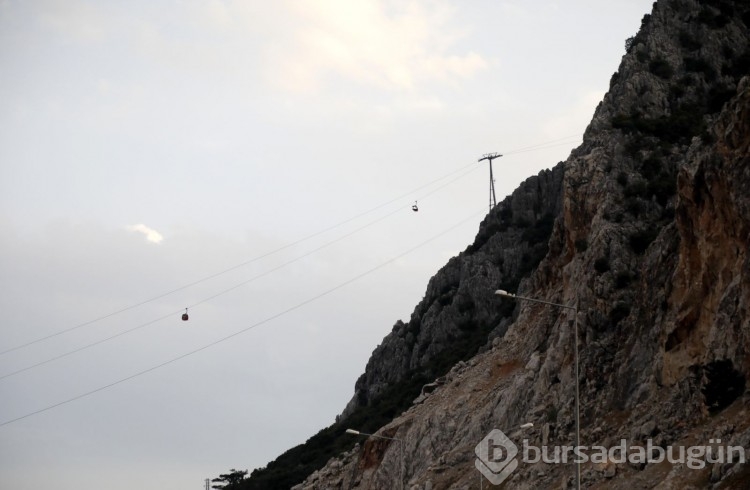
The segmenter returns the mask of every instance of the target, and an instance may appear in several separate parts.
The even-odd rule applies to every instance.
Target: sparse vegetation
[[[746,381],[745,377],[741,372],[734,368],[733,363],[729,360],[718,360],[712,362],[705,366],[704,371],[704,377],[705,381],[701,389],[705,403],[708,408],[710,413],[715,414],[726,408],[730,405],[745,392],[746,386]]]
[[[633,279],[633,274],[627,270],[618,272],[615,276],[615,288],[620,289],[627,287]]]
[[[620,75],[618,71],[617,71],[613,73],[610,79],[609,86],[611,88],[616,84],[619,79]]]
[[[647,187],[647,194],[654,197],[661,206],[666,206],[670,198],[675,194],[677,189],[676,176],[677,175],[665,172],[661,172],[649,181]]]
[[[649,63],[649,71],[660,78],[667,80],[671,78],[674,74],[674,71],[671,65],[663,58],[656,58]]]
[[[711,7],[707,5],[703,7],[698,16],[698,21],[712,29],[718,29],[724,27],[730,20],[729,16],[732,13],[731,4],[727,10],[727,4],[722,3],[718,3],[717,7],[721,7],[718,13]]]
[[[479,321],[474,317],[475,305],[470,297],[457,297],[458,283],[446,283],[438,292],[435,301],[446,307],[455,302],[458,312],[462,315],[456,323],[457,332],[450,339],[450,344],[431,358],[427,364],[406,374],[401,381],[390,385],[373,400],[362,399],[360,407],[347,417],[323,429],[303,443],[287,451],[265,467],[254,470],[237,488],[243,490],[266,490],[291,487],[322,466],[331,458],[352,448],[358,440],[344,433],[347,427],[356,427],[365,432],[375,432],[409,407],[420,392],[423,385],[445,374],[458,362],[473,357],[487,341],[490,332],[500,323],[501,319],[512,315],[516,304],[511,301],[498,302],[494,317],[489,320]],[[547,252],[547,245],[554,223],[554,217],[550,214],[545,214],[533,224],[529,224],[521,233],[522,237],[529,245],[527,252],[523,254],[520,269],[516,276],[507,279],[497,287],[508,290],[516,290],[521,279],[536,268]],[[512,217],[511,208],[503,208],[480,231],[473,247],[478,248],[508,223]],[[420,317],[415,317],[405,327],[405,337],[411,339],[407,348],[413,349],[420,330]]]
[[[647,187],[645,182],[641,180],[637,180],[627,185],[624,190],[624,195],[627,197],[646,197]]]
[[[594,263],[594,268],[598,273],[602,274],[610,270],[609,258],[605,257],[601,257],[596,259]]]
[[[230,473],[222,474],[218,477],[211,480],[213,484],[211,488],[219,490],[235,490],[240,488],[240,484],[245,480],[248,472],[247,470],[240,470],[232,469]]]
[[[613,117],[612,126],[617,129],[621,129],[626,133],[641,133],[665,140],[670,143],[685,142],[702,132],[705,126],[703,119],[704,109],[694,104],[687,104],[678,108],[670,115],[657,118],[647,118],[636,112],[629,115],[619,114]]]
[[[588,243],[586,237],[582,237],[575,240],[575,247],[576,251],[580,253],[585,251],[588,247]]]
[[[556,405],[552,405],[547,408],[546,413],[546,421],[549,423],[556,423],[557,421],[559,411],[559,407]]]
[[[615,327],[620,321],[629,316],[631,309],[630,305],[624,302],[618,302],[613,308],[610,312],[609,317],[612,327]]]
[[[616,180],[621,186],[625,187],[628,183],[628,177],[626,172],[622,171],[618,173]]]
[[[661,173],[663,165],[661,159],[655,155],[651,155],[644,160],[641,166],[641,173],[648,181]]]
[[[669,204],[675,197],[678,160],[684,155],[678,145],[688,145],[698,135],[706,142],[712,137],[706,130],[705,115],[717,112],[736,92],[733,81],[722,79],[723,84],[714,83],[718,77],[716,60],[699,58],[701,43],[696,37],[707,31],[706,27],[695,25],[692,31],[680,30],[679,43],[691,56],[669,60],[658,56],[658,48],[650,52],[642,39],[642,33],[625,41],[625,49],[648,67],[649,72],[669,84],[652,79],[653,85],[636,83],[641,95],[650,90],[657,97],[645,100],[643,112],[635,110],[615,115],[611,122],[613,128],[621,130],[617,144],[624,141],[624,159],[613,158],[616,180],[625,196],[623,207],[606,202],[615,222],[627,221],[625,226],[612,228],[619,230],[638,229],[626,237],[633,254],[644,255],[659,235],[658,222],[674,218],[674,206]],[[434,301],[445,307],[455,307],[459,314],[448,337],[450,346],[432,357],[427,365],[406,373],[402,381],[390,385],[374,399],[367,400],[348,417],[322,430],[303,444],[288,451],[266,467],[253,471],[251,477],[242,483],[241,489],[289,488],[337,454],[362,441],[344,434],[345,427],[355,427],[373,433],[409,407],[423,385],[446,373],[456,362],[472,358],[486,343],[489,335],[502,319],[510,316],[517,304],[511,301],[500,302],[491,321],[477,319],[477,306],[471,296],[462,296],[456,283],[442,287]],[[492,211],[467,252],[476,252],[498,233],[510,230],[513,240],[522,240],[519,271],[514,277],[502,277],[500,288],[515,291],[521,279],[535,270],[546,255],[555,217],[548,213],[537,219],[532,211],[514,213],[507,203],[500,208]],[[658,299],[641,301],[650,290],[634,291],[653,279],[632,255],[615,248],[594,260],[593,267],[598,274],[611,273],[597,281],[612,281],[617,292],[611,296],[619,299],[610,310],[597,311],[596,328],[616,327],[630,317],[632,323],[646,319],[645,303],[658,308]],[[705,368],[708,382],[701,390],[712,413],[723,408],[736,399],[735,394],[744,392],[745,381],[732,366],[718,362]],[[726,25],[733,7],[729,0],[703,0],[699,18],[701,23],[713,29]],[[750,72],[750,49],[738,57],[726,47],[724,53],[728,60],[721,67],[722,76],[738,76]],[[406,346],[415,349],[420,326],[420,318],[414,318],[403,329],[411,339]],[[545,408],[544,416],[549,423],[557,422],[559,405]],[[575,250],[581,254],[589,247],[586,237],[574,241]],[[508,267],[514,267],[519,258],[514,249],[506,255]],[[500,252],[489,260],[502,268],[505,264]],[[618,82],[622,75],[615,71],[610,80],[610,88]],[[645,15],[642,22],[642,32],[649,23],[650,15]],[[689,73],[677,79],[676,75],[684,67]],[[660,104],[667,89],[670,97],[664,105]],[[750,24],[749,9],[742,18]],[[661,309],[667,311],[667,302],[662,300]],[[666,245],[670,234],[666,231],[663,240]],[[614,168],[611,162],[605,169],[609,173]],[[623,210],[635,218],[643,216],[644,220],[631,219]],[[612,378],[600,377],[599,382]]]
[[[684,48],[688,50],[693,51],[699,49],[701,45],[690,33],[684,30],[680,30],[679,37],[680,45]]]
[[[644,253],[651,243],[654,241],[658,234],[658,230],[654,228],[646,228],[646,229],[634,232],[629,239],[629,243],[633,251],[639,255]]]
[[[547,213],[540,218],[534,225],[525,229],[522,234],[522,239],[529,242],[532,245],[545,242],[549,239],[554,222],[554,218],[551,214]]]
[[[644,209],[644,205],[638,197],[628,197],[625,202],[625,208],[632,216],[636,218],[640,216]]]
[[[705,60],[701,58],[686,57],[683,60],[686,70],[692,72],[699,73],[703,74],[707,81],[713,81],[717,78],[717,73],[713,66]]]

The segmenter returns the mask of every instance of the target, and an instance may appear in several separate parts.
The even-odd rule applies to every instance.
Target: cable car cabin
[[[417,201],[414,201],[416,202],[412,205],[412,209],[414,212],[418,212],[419,209],[418,208]]]
[[[182,321],[188,321],[189,318],[188,313],[186,308],[185,314],[184,312],[181,317]]]

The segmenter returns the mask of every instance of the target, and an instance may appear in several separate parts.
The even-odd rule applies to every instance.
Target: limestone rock
[[[494,429],[501,429],[519,448],[519,459],[528,445],[569,446],[575,443],[576,385],[580,396],[580,438],[582,445],[614,447],[626,438],[629,444],[676,448],[707,444],[713,438],[750,452],[749,397],[746,392],[750,363],[750,77],[750,4],[717,0],[658,0],[633,39],[578,148],[566,160],[530,179],[488,213],[472,245],[451,260],[430,280],[424,296],[407,322],[399,321],[374,351],[340,420],[369,405],[412,375],[427,378],[418,401],[377,432],[402,442],[368,440],[354,452],[346,453],[294,488],[398,489],[402,479],[413,488],[476,488],[479,479],[474,448]],[[635,488],[702,488],[745,489],[750,478],[747,467],[737,462],[713,463],[698,471],[684,464],[621,461],[608,455],[606,461],[582,463],[584,487],[631,490]],[[573,488],[576,465],[520,461],[505,485],[509,488]],[[577,317],[569,309],[505,299],[492,294],[498,288],[560,305],[577,307]],[[473,351],[453,351],[470,344]]]

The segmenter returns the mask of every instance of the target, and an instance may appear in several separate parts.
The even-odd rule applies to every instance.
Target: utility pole
[[[490,153],[485,155],[477,161],[480,162],[484,160],[489,160],[490,180],[489,210],[491,211],[494,206],[496,205],[496,201],[494,185],[494,181],[492,164],[492,160],[496,158],[502,157],[502,155],[498,153]]]

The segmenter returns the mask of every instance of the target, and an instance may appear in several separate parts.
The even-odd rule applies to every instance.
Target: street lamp
[[[579,385],[580,384],[579,369],[578,338],[578,308],[577,303],[573,306],[555,303],[537,299],[519,296],[508,292],[504,290],[495,290],[496,295],[513,299],[534,302],[566,309],[573,310],[574,316],[574,335],[575,379],[575,415],[576,437],[576,449],[580,448],[580,408]],[[580,490],[581,474],[581,463],[580,458],[576,458],[576,489]]]
[[[391,440],[399,442],[400,450],[401,461],[400,468],[400,473],[401,489],[403,490],[404,488],[404,440],[400,439],[389,437],[373,434],[364,433],[353,429],[346,429],[346,433],[348,434],[379,438],[382,439]]]

